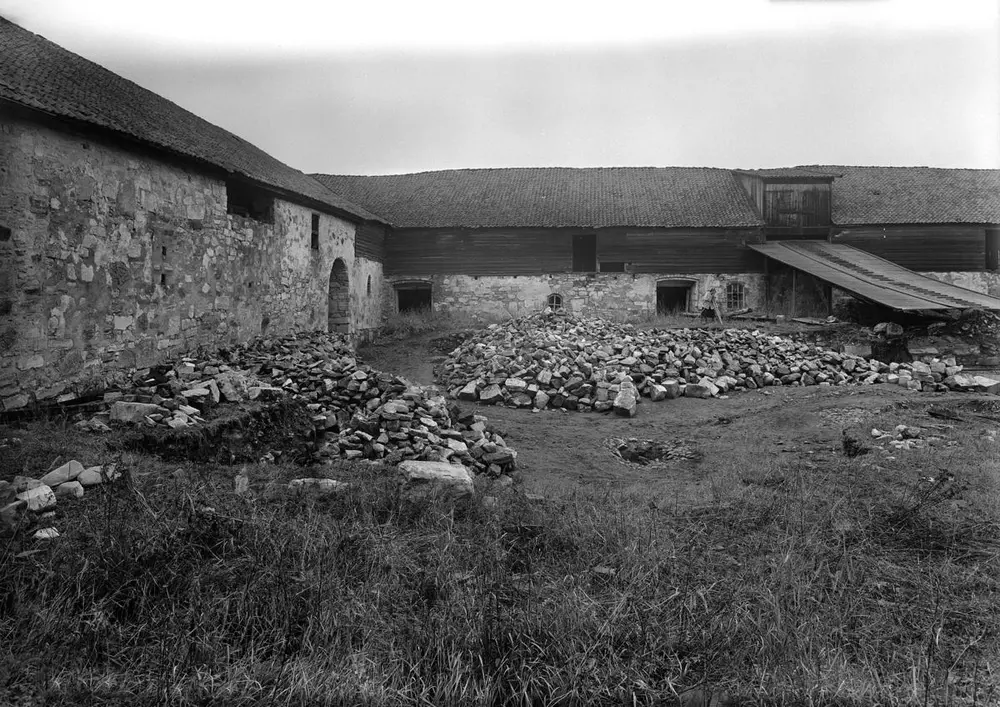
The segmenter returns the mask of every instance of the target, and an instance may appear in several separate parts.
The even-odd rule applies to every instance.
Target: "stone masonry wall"
[[[412,276],[387,279],[384,299],[388,315],[395,314],[398,301],[393,286],[394,282],[426,281],[431,283],[433,309],[438,312],[476,314],[491,316],[519,316],[545,309],[550,294],[560,294],[566,309],[578,314],[631,317],[656,314],[657,282],[666,279],[681,279],[694,281],[690,299],[690,309],[698,311],[710,288],[716,286],[724,302],[725,284],[732,282],[743,283],[745,290],[746,305],[760,311],[765,305],[765,276],[761,274],[722,275],[705,273],[700,274],[555,273],[535,276],[474,276],[458,275]]]
[[[350,306],[353,322],[353,330],[359,340],[369,339],[383,323],[383,305],[384,281],[382,263],[357,256],[354,261],[349,274],[351,281],[351,299]]]
[[[969,289],[996,297],[1000,297],[1000,272],[979,271],[973,272],[926,272],[921,274],[926,275],[950,284]]]
[[[226,213],[226,183],[180,163],[127,149],[108,140],[6,116],[0,119],[0,401],[7,410],[99,387],[111,371],[150,365],[193,348],[242,341],[259,334],[326,327],[329,276],[334,259],[343,258],[351,275],[351,330],[369,329],[379,324],[379,308],[365,288],[368,273],[380,284],[381,264],[354,260],[354,224],[326,213],[320,215],[320,249],[310,248],[312,209],[275,199],[273,225]]]

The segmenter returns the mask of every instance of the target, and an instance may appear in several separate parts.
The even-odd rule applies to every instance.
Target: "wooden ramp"
[[[964,288],[948,284],[914,272],[877,256],[847,245],[816,241],[784,241],[759,244],[747,244],[754,250],[867,300],[879,303],[891,308],[904,311],[979,308],[1000,311],[1000,299]]]

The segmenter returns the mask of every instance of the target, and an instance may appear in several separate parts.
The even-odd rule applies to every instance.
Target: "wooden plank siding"
[[[386,239],[386,275],[415,275],[456,274],[477,275],[523,275],[553,272],[568,272],[572,270],[572,232],[559,232],[543,229],[524,229],[493,231],[463,231],[452,229],[393,229]]]
[[[771,239],[787,237],[815,237],[826,238],[831,221],[831,184],[819,183],[777,183],[767,182],[764,189],[764,209],[765,231]]]
[[[377,223],[365,222],[356,226],[355,243],[355,256],[381,263],[385,263],[385,251],[386,227]]]
[[[764,258],[743,245],[744,241],[754,242],[758,239],[755,231],[728,231],[721,229],[689,229],[631,230],[606,229],[598,233],[598,260],[603,261],[621,261],[632,264],[628,271],[639,273],[764,273]]]
[[[982,271],[986,269],[986,230],[983,226],[969,225],[897,225],[893,226],[858,226],[836,227],[832,242],[852,246],[881,257],[912,270],[929,272],[964,271]]]
[[[629,271],[640,273],[764,273],[764,258],[743,245],[746,240],[755,241],[760,239],[755,230],[697,229],[486,229],[478,230],[432,229],[395,229],[386,238],[386,274],[391,276],[450,274],[481,275],[524,275],[571,272],[573,268],[573,235],[596,232],[598,261],[631,263]]]
[[[740,173],[735,175],[747,193],[756,210],[757,214],[762,215],[764,212],[764,181],[761,177]]]

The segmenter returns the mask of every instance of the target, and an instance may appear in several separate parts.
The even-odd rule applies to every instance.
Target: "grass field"
[[[748,449],[712,486],[712,503],[692,505],[651,502],[648,495],[605,488],[567,488],[544,501],[484,488],[499,504],[458,512],[433,504],[416,510],[399,504],[391,472],[366,465],[330,467],[327,474],[353,482],[346,494],[320,498],[288,495],[283,482],[311,471],[274,465],[250,466],[251,494],[233,493],[234,467],[166,464],[149,456],[116,454],[126,477],[75,502],[59,502],[59,540],[0,539],[0,704],[493,705],[658,704],[717,705],[991,705],[1000,702],[1000,561],[1000,504],[996,448],[977,426],[955,432],[959,445],[913,452],[912,462],[885,469],[869,454],[820,468]],[[0,451],[2,477],[37,474],[71,457],[88,464],[111,460],[103,442],[54,421],[38,421],[13,432],[25,443]],[[892,428],[889,417],[871,423]]]

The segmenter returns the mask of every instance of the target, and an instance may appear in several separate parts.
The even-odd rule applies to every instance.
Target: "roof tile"
[[[839,225],[937,223],[1000,224],[1000,170],[976,169],[954,169],[919,167],[890,167],[820,166],[807,168],[838,173],[842,175],[834,181],[832,191],[832,220]]]
[[[383,176],[313,175],[332,190],[380,214],[396,227],[603,227],[620,226],[649,227],[756,227],[762,223],[730,170],[686,167],[648,168],[614,168],[525,168],[452,170]]]
[[[284,164],[243,139],[199,117],[164,98],[5,19],[0,18],[0,98],[59,117],[73,119],[113,131],[152,146],[207,163],[250,180],[324,204],[334,210],[364,219],[381,220],[364,209],[333,193],[307,175]]]

